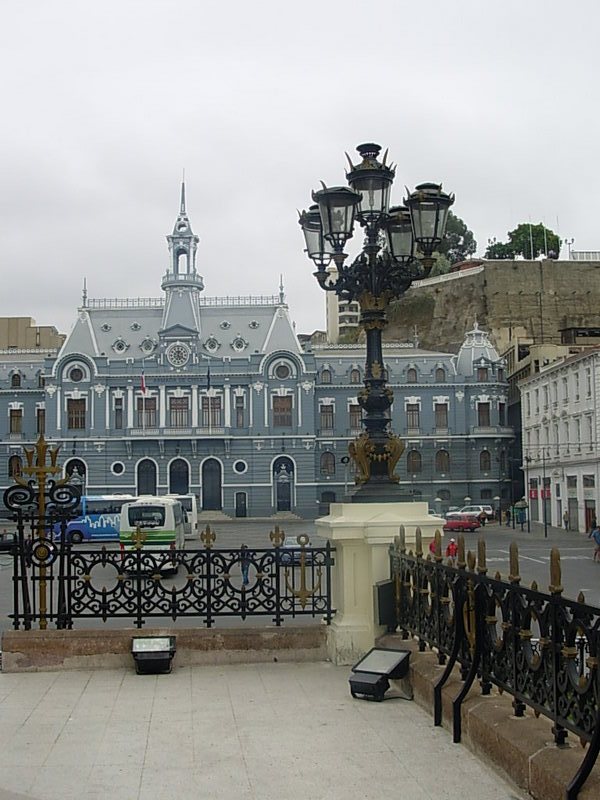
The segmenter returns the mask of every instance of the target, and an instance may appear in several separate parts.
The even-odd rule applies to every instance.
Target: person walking
[[[588,534],[588,538],[593,538],[595,545],[595,549],[593,555],[593,561],[597,561],[600,562],[600,530],[597,526]]]
[[[446,549],[446,557],[450,559],[452,566],[456,566],[456,560],[458,549],[457,543],[453,537],[449,543]]]
[[[566,511],[563,514],[563,522],[565,530],[568,531],[569,529],[569,516],[568,511],[564,510]]]
[[[436,556],[436,543],[435,538],[430,541],[429,546],[429,551],[432,556]]]

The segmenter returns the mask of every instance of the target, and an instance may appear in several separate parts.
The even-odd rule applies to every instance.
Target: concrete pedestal
[[[429,514],[427,503],[422,502],[404,503],[347,503],[331,504],[329,515],[316,520],[316,531],[336,547],[335,566],[333,572],[333,604],[337,612],[328,630],[328,657],[337,665],[352,664],[365,654],[384,631],[377,621],[375,586],[377,582],[388,579],[390,574],[388,548],[399,533],[400,527],[404,526],[407,549],[414,549],[417,527],[421,529],[423,548],[427,547],[436,530],[442,531],[443,519]]]

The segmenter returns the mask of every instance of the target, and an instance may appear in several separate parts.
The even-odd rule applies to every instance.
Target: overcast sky
[[[28,315],[67,332],[74,321],[85,275],[90,297],[157,297],[168,260],[165,235],[171,232],[177,212],[181,174],[185,167],[189,216],[200,239],[197,262],[208,295],[275,293],[282,272],[292,316],[300,333],[324,327],[325,300],[304,254],[296,209],[306,207],[321,178],[329,185],[344,183],[345,153],[364,141],[380,142],[398,165],[393,200],[400,203],[404,188],[426,180],[439,181],[457,196],[454,210],[474,232],[482,255],[489,237],[501,239],[521,221],[544,222],[562,237],[575,237],[575,249],[599,249],[600,122],[597,42],[600,5],[596,0],[453,0],[403,1],[306,0],[289,4],[280,0],[209,2],[205,0],[103,0],[95,3],[76,0],[3,1],[0,12],[0,69],[2,76],[2,123],[0,127],[0,254],[3,282],[1,315]]]

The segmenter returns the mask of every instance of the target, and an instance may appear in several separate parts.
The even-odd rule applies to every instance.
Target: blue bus
[[[136,499],[133,495],[119,494],[121,495],[85,495],[81,497],[77,517],[68,523],[66,533],[68,540],[75,544],[87,541],[119,541],[121,509],[123,505]],[[54,539],[60,538],[60,525],[54,525]]]

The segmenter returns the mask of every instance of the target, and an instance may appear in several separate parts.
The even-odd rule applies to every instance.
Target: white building
[[[561,527],[564,513],[568,512],[569,528],[574,531],[589,531],[591,521],[599,509],[600,459],[597,446],[600,424],[598,402],[600,395],[600,348],[594,348],[552,363],[520,384],[522,401],[523,460],[531,520]]]

